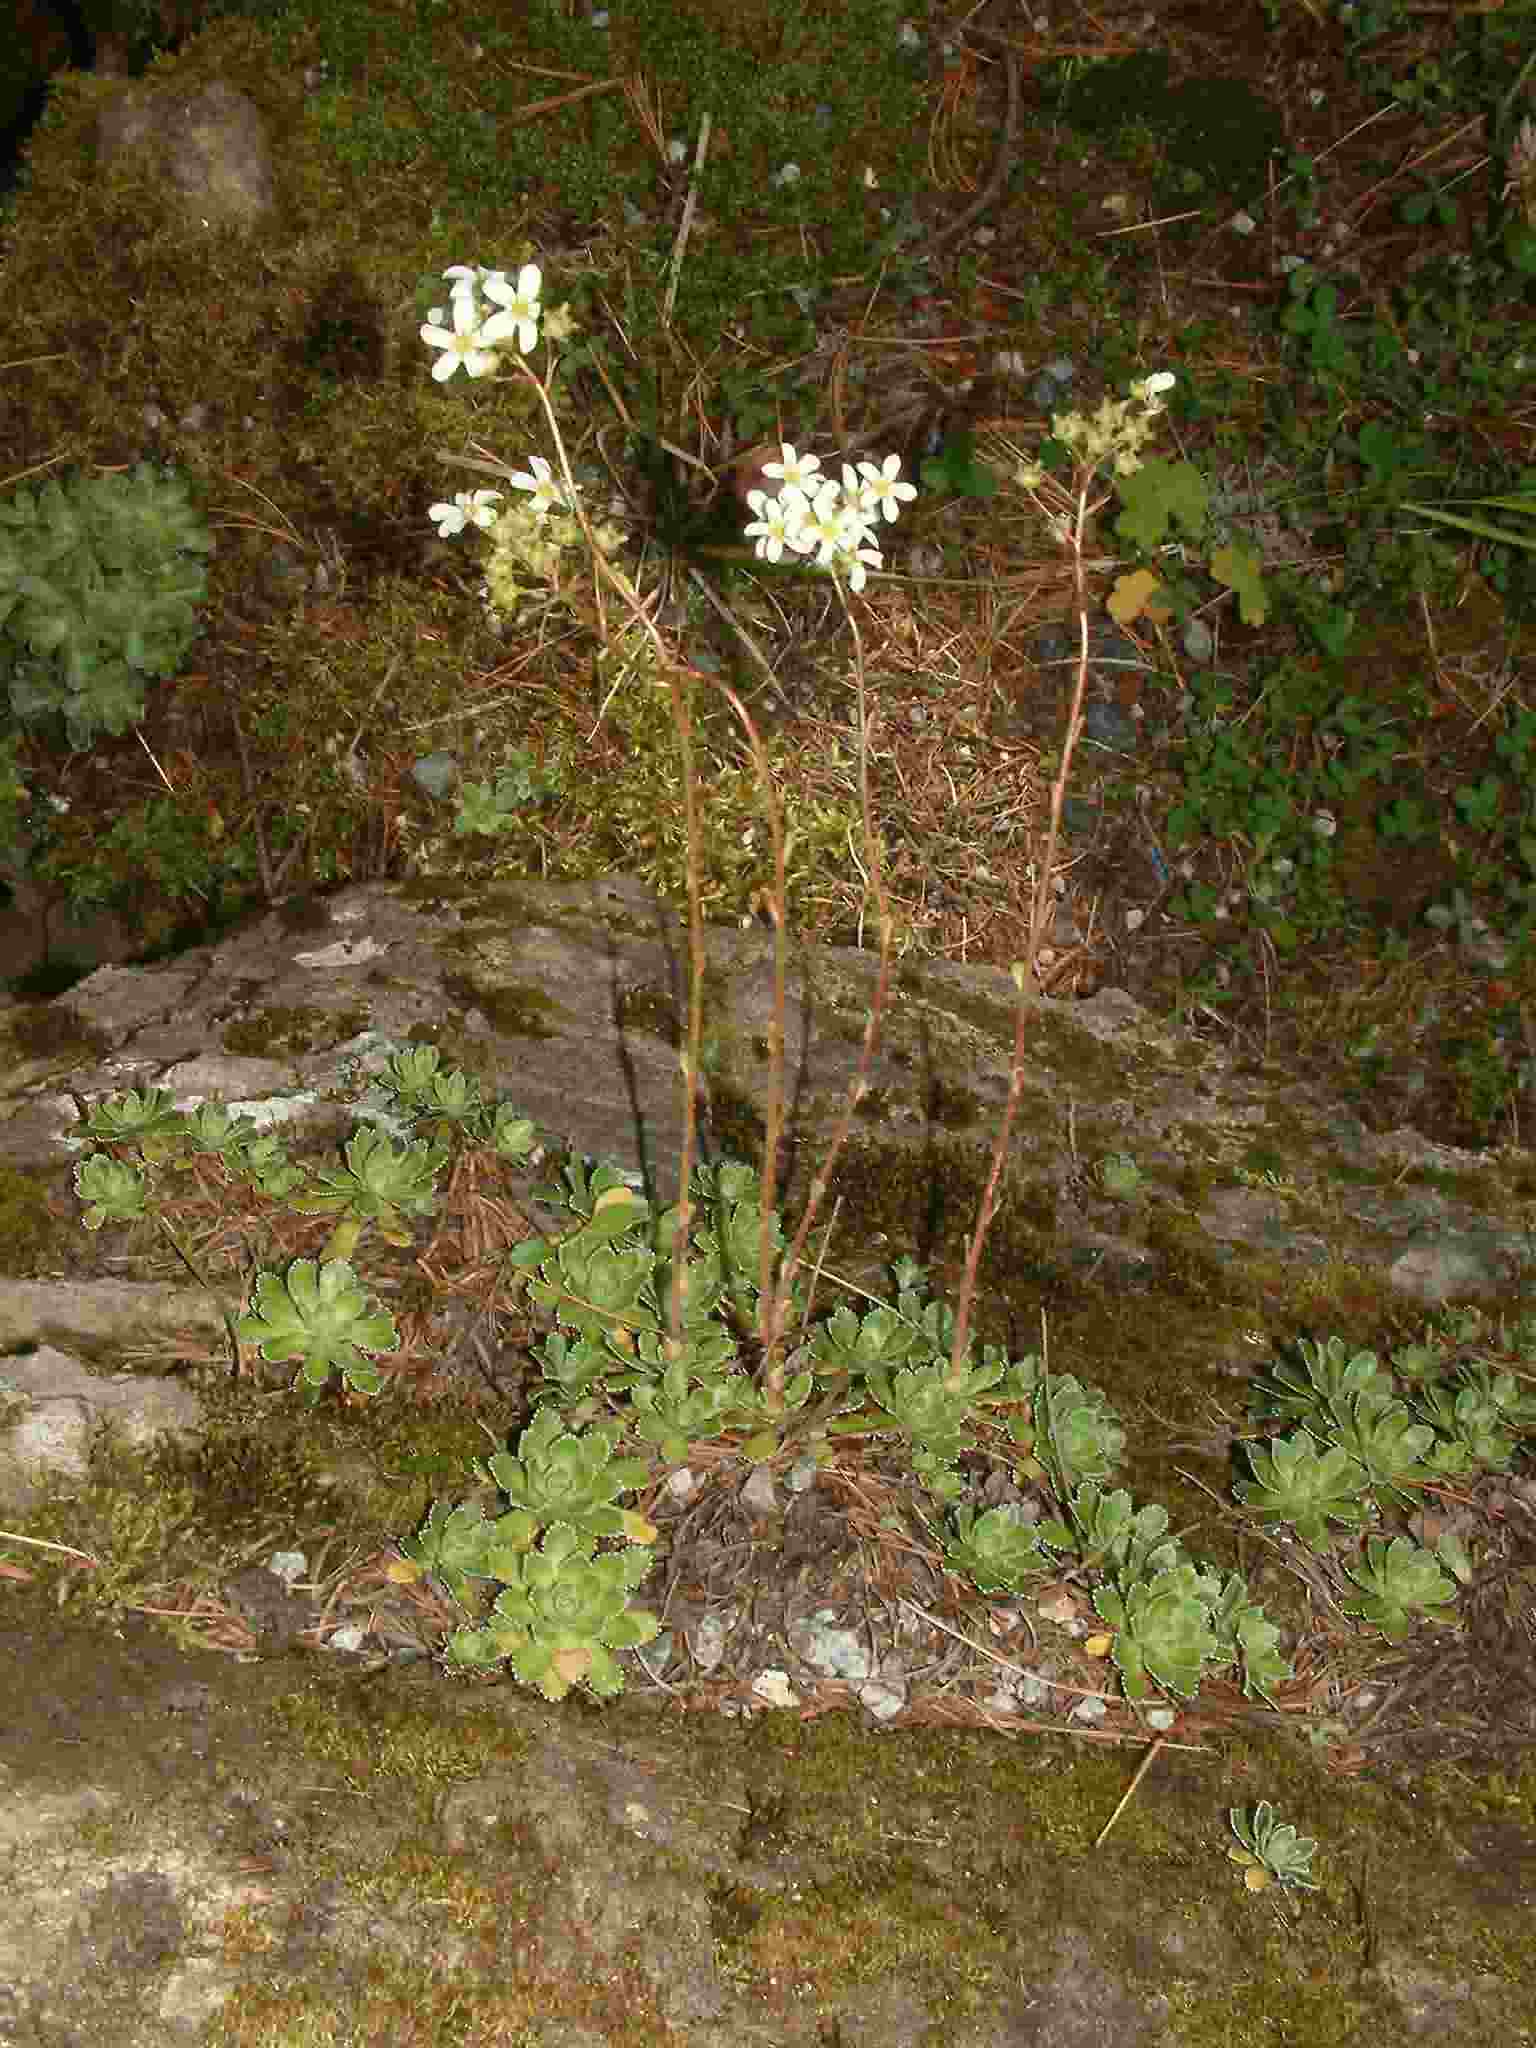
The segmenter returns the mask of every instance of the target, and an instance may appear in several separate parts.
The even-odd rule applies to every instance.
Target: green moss
[[[991,1165],[984,1149],[943,1135],[913,1146],[854,1135],[838,1157],[832,1170],[831,1197],[838,1205],[837,1241],[846,1257],[879,1254],[889,1260],[907,1252],[936,1268],[936,1292],[952,1291]],[[995,1316],[1002,1305],[1036,1315],[1040,1288],[1054,1267],[1055,1189],[1007,1172],[979,1269],[979,1282]]]
[[[241,1057],[290,1058],[348,1042],[369,1026],[369,1011],[358,1006],[338,1011],[306,1006],[274,1006],[254,1012],[225,1028],[221,1041],[225,1052]]]
[[[974,1125],[981,1116],[983,1107],[982,1099],[975,1091],[946,1081],[941,1075],[936,1075],[929,1084],[925,1105],[929,1119],[944,1130],[960,1130]]]
[[[53,1204],[69,1187],[69,1174],[0,1165],[0,1270],[15,1278],[31,1278],[56,1269],[78,1239],[70,1203],[63,1215],[56,1213]]]
[[[343,1674],[332,1683],[312,1685],[274,1701],[270,1713],[283,1742],[314,1762],[360,1780],[381,1777],[402,1781],[426,1796],[442,1784],[468,1780],[497,1765],[521,1760],[529,1750],[529,1739],[493,1709],[445,1714],[439,1701],[426,1696],[383,1694],[366,1679]]]
[[[762,1114],[752,1096],[733,1086],[727,1079],[713,1080],[709,1084],[708,1101],[709,1129],[716,1148],[725,1156],[737,1159],[756,1167],[761,1165],[766,1128]]]
[[[445,994],[453,1001],[481,1011],[500,1035],[545,1040],[559,1035],[549,1020],[560,1012],[558,1004],[534,983],[507,985],[469,975],[444,974],[441,984]]]
[[[111,1049],[111,1040],[97,1029],[86,1024],[71,1005],[57,1001],[17,1005],[0,1015],[0,1036],[21,1060],[36,1063],[50,1071],[91,1064],[103,1058]]]

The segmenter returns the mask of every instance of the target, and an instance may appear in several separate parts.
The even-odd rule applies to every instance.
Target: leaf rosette
[[[617,1459],[614,1454],[623,1432],[620,1423],[595,1425],[579,1433],[566,1431],[555,1408],[545,1407],[521,1435],[516,1456],[503,1451],[487,1460],[486,1469],[514,1508],[523,1511],[536,1525],[563,1524],[593,1537],[618,1535],[626,1526],[626,1514],[614,1504],[619,1495],[645,1485],[649,1469],[642,1459]]]
[[[1229,1809],[1229,1823],[1239,1845],[1228,1849],[1229,1858],[1245,1870],[1245,1883],[1250,1890],[1261,1890],[1273,1881],[1283,1888],[1318,1889],[1309,1875],[1317,1845],[1316,1839],[1301,1837],[1294,1826],[1277,1820],[1271,1802],[1259,1801],[1249,1814],[1238,1808]]]
[[[654,1614],[629,1608],[629,1597],[649,1572],[653,1552],[644,1546],[594,1556],[595,1540],[562,1523],[547,1530],[539,1548],[513,1560],[517,1573],[504,1587],[485,1626],[458,1631],[450,1640],[447,1653],[452,1661],[481,1668],[507,1661],[516,1677],[556,1702],[580,1682],[602,1698],[622,1692],[625,1675],[612,1652],[649,1642],[661,1631]]]
[[[147,1214],[147,1193],[145,1176],[139,1169],[104,1155],[94,1155],[74,1168],[74,1182],[77,1196],[86,1206],[81,1221],[86,1230],[97,1231],[109,1222],[124,1223],[140,1220]]]
[[[375,1221],[386,1241],[403,1247],[411,1241],[402,1221],[406,1215],[430,1215],[435,1207],[435,1177],[452,1153],[448,1143],[412,1142],[399,1146],[382,1130],[364,1127],[345,1146],[346,1167],[318,1169],[312,1188],[294,1199],[294,1206],[304,1213],[339,1214],[346,1216],[328,1247],[335,1254],[351,1251],[365,1221]]]
[[[1306,1431],[1296,1431],[1291,1437],[1245,1447],[1254,1478],[1235,1483],[1236,1496],[1263,1520],[1291,1523],[1302,1540],[1320,1556],[1330,1548],[1330,1521],[1358,1529],[1370,1518],[1369,1479],[1364,1467],[1338,1444],[1321,1448]]]
[[[1179,1564],[1123,1589],[1111,1584],[1100,1586],[1093,1594],[1094,1609],[1115,1633],[1110,1653],[1121,1673],[1127,1698],[1144,1699],[1152,1682],[1177,1697],[1194,1697],[1206,1667],[1224,1661],[1213,1623],[1213,1610],[1220,1595],[1220,1582],[1189,1564]]]
[[[1456,1583],[1442,1569],[1435,1555],[1403,1536],[1388,1542],[1376,1536],[1368,1540],[1365,1558],[1345,1573],[1364,1596],[1343,1606],[1343,1611],[1374,1625],[1392,1640],[1402,1640],[1408,1633],[1415,1614],[1446,1607],[1456,1599]]]
[[[266,1271],[257,1276],[252,1309],[234,1324],[240,1340],[255,1345],[267,1361],[301,1360],[300,1379],[317,1388],[336,1370],[355,1392],[377,1393],[383,1378],[363,1354],[396,1351],[399,1341],[394,1321],[387,1311],[368,1309],[368,1298],[347,1261],[333,1260],[321,1265],[303,1259],[294,1261],[285,1276]]]
[[[1017,1592],[1032,1578],[1051,1568],[1055,1562],[1046,1547],[1067,1548],[1072,1543],[1072,1532],[1059,1522],[1028,1522],[1016,1506],[1003,1505],[978,1514],[974,1508],[962,1507],[954,1511],[955,1536],[946,1544],[945,1562],[952,1571],[965,1573],[982,1592]]]

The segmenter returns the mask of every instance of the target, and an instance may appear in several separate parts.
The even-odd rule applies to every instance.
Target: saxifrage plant
[[[9,657],[11,710],[27,724],[62,716],[71,747],[86,748],[99,733],[120,734],[144,715],[146,681],[174,675],[198,631],[198,610],[208,591],[204,558],[213,550],[213,538],[182,477],[144,462],[129,471],[20,488],[0,503],[0,651]]]

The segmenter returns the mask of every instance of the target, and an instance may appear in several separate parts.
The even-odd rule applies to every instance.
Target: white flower
[[[834,480],[827,480],[807,504],[793,543],[799,551],[808,553],[815,549],[818,566],[827,567],[835,555],[847,547],[849,539],[846,510],[840,503],[840,487]]]
[[[863,547],[850,552],[846,552],[834,558],[834,568],[846,568],[849,586],[855,593],[864,589],[866,578],[866,565],[878,571],[882,568],[882,552],[876,547]]]
[[[783,485],[798,490],[809,500],[822,486],[823,480],[816,477],[815,472],[821,469],[820,458],[811,453],[800,458],[792,444],[781,444],[781,458],[778,462],[770,461],[762,463],[762,475],[780,479]]]
[[[877,528],[874,507],[868,503],[856,486],[851,492],[846,485],[836,512],[843,546],[851,552],[866,543],[877,543]]]
[[[900,454],[890,454],[878,468],[873,462],[863,461],[858,466],[863,481],[857,493],[863,502],[878,509],[888,522],[897,518],[901,503],[915,499],[917,492],[915,485],[899,478],[901,463]]]
[[[445,352],[433,366],[432,375],[436,381],[447,381],[461,365],[471,378],[491,374],[497,366],[497,356],[485,345],[489,333],[478,324],[477,310],[469,296],[456,296],[452,308],[453,325],[451,330],[434,321],[421,325],[420,334],[422,341]]]
[[[536,345],[540,312],[539,296],[542,284],[542,274],[537,265],[524,264],[518,274],[515,289],[503,273],[490,273],[484,281],[485,295],[505,308],[486,323],[484,334],[488,341],[496,343],[515,334],[520,352],[527,354]]]
[[[1161,412],[1164,408],[1162,394],[1173,387],[1176,381],[1174,374],[1167,372],[1157,372],[1140,381],[1132,383],[1130,387],[1131,398],[1141,401],[1149,414]]]
[[[495,506],[502,494],[489,488],[472,492],[458,492],[452,503],[438,503],[429,507],[429,515],[439,526],[440,538],[447,538],[462,532],[468,522],[488,531],[496,522],[498,516]]]
[[[773,498],[761,490],[755,489],[748,492],[747,502],[755,517],[743,529],[745,537],[754,539],[755,552],[760,559],[776,562],[781,559],[785,545],[796,546],[795,536],[803,516],[805,501],[799,491],[787,492]]]
[[[479,265],[453,265],[442,274],[450,281],[450,295],[455,300],[462,298],[474,305],[478,293],[483,290],[494,280],[505,282],[505,273],[498,270],[491,270]]]
[[[541,456],[536,455],[530,458],[530,471],[510,473],[509,481],[516,486],[533,494],[530,509],[536,516],[542,518],[554,507],[562,506],[566,503],[564,485],[553,475],[549,461]]]

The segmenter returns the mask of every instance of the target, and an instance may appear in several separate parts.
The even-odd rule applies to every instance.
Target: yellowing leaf
[[[592,1654],[590,1647],[574,1646],[559,1649],[552,1654],[551,1666],[567,1686],[573,1686],[583,1680],[591,1666]]]
[[[1101,1659],[1109,1654],[1114,1638],[1110,1632],[1100,1632],[1086,1638],[1083,1644],[1084,1653],[1091,1657]]]
[[[1262,557],[1253,549],[1235,542],[1214,551],[1210,564],[1212,575],[1238,595],[1240,618],[1245,625],[1259,626],[1266,622],[1268,614],[1268,596],[1262,579]]]
[[[1117,578],[1106,604],[1106,609],[1117,624],[1126,625],[1143,615],[1167,618],[1167,607],[1155,606],[1154,601],[1160,589],[1158,578],[1147,569],[1139,569]]]
[[[423,1575],[422,1568],[413,1561],[405,1558],[397,1558],[390,1561],[384,1568],[384,1575],[392,1583],[403,1585],[417,1582]]]

